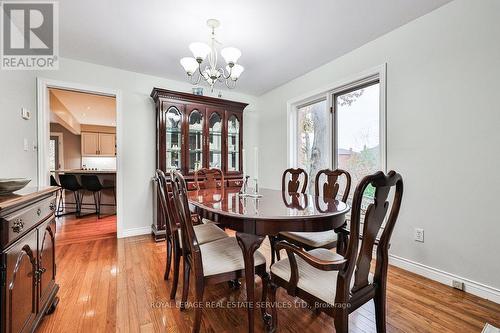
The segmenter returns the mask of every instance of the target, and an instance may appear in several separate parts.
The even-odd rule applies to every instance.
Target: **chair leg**
[[[348,333],[348,314],[347,309],[341,308],[337,308],[336,310],[335,308],[334,318],[335,332],[338,333]]]
[[[98,218],[99,220],[101,216],[100,212],[101,206],[101,191],[99,191],[97,192],[98,202],[98,209],[97,216],[98,214]]]
[[[96,215],[98,214],[98,202],[97,204],[98,200],[97,202],[96,192],[92,192],[94,201],[94,204]]]
[[[80,217],[81,213],[81,207],[80,196],[77,190],[72,193],[74,194],[76,209],[76,216],[79,217]]]
[[[204,282],[202,278],[198,279],[197,279],[196,283],[195,298],[196,303],[193,328],[193,333],[197,333],[200,331],[202,315],[202,306],[203,300],[204,286]]]
[[[275,255],[277,259],[280,260],[280,255],[277,251],[276,253],[275,245],[277,241],[277,238],[278,237],[269,235],[268,237],[270,242],[271,252],[271,264],[274,264],[275,260]]]
[[[267,304],[267,295],[270,284],[270,275],[266,272],[261,276],[262,282],[262,289],[261,304]],[[271,317],[267,312],[267,307],[265,306],[261,306],[261,313],[263,321],[267,329],[268,328],[269,329],[271,322]]]
[[[183,310],[185,309],[188,296],[189,288],[190,270],[190,266],[186,259],[183,262],[183,286],[181,302],[180,309]]]
[[[377,333],[385,333],[386,331],[386,286],[383,281],[378,287],[374,297],[376,325]]]
[[[177,245],[173,244],[173,249],[174,265],[173,280],[170,295],[170,299],[175,299],[177,290],[179,277],[180,269],[181,249],[176,246]]]
[[[172,241],[171,237],[167,236],[166,239],[167,248],[166,251],[166,263],[164,276],[164,280],[168,280],[169,278],[170,271],[172,259]]]
[[[277,285],[275,285],[271,280],[268,286],[269,295],[269,299],[271,306],[271,318],[270,322],[267,323],[269,332],[275,332],[277,328],[278,322],[278,316],[276,299],[277,289]]]

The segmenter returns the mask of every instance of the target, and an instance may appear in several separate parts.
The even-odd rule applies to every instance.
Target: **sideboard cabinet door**
[[[37,243],[37,231],[33,230],[22,238],[19,242],[13,245],[9,250],[5,251],[7,265],[6,270],[6,307],[5,311],[6,319],[5,327],[7,332],[24,332],[30,330],[37,313],[36,293],[37,279],[35,272],[37,271],[36,255]]]
[[[39,287],[39,307],[46,303],[54,286],[55,282],[56,267],[55,266],[55,217],[53,217],[42,224],[38,229],[38,269],[40,274]]]

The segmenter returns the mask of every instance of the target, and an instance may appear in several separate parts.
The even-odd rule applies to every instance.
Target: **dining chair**
[[[307,187],[308,181],[308,176],[307,172],[303,169],[299,168],[290,168],[285,170],[282,176],[282,192],[296,193],[295,192],[305,193]]]
[[[196,189],[214,189],[221,188],[225,187],[224,179],[224,175],[221,169],[215,168],[201,168],[196,170],[194,174],[194,178]]]
[[[284,288],[289,295],[303,299],[318,311],[322,311],[333,318],[336,332],[348,333],[348,315],[370,300],[374,299],[375,307],[376,330],[380,333],[386,331],[386,295],[388,260],[388,250],[392,233],[399,213],[403,192],[403,181],[401,175],[391,170],[387,175],[381,172],[364,177],[356,188],[353,201],[347,249],[344,256],[322,248],[306,251],[286,241],[276,243],[277,249],[285,249],[288,257],[277,262],[270,267],[271,279],[269,286],[269,292],[271,307],[270,329],[276,329],[277,323],[276,293],[278,287]],[[361,242],[360,235],[361,206],[365,189],[371,185],[375,190],[373,201],[368,207],[364,220]],[[377,247],[374,273],[369,272],[375,244]],[[388,199],[391,189],[394,189],[391,204]],[[391,207],[386,223],[381,227],[390,208]],[[380,232],[380,238],[376,237]]]
[[[237,233],[236,237],[229,237],[207,243],[201,244],[195,231],[190,216],[186,184],[182,174],[176,171],[171,171],[174,202],[181,226],[184,278],[181,309],[185,309],[189,288],[190,273],[192,270],[195,281],[195,301],[197,305],[202,305],[204,290],[206,285],[232,281],[254,273],[262,277],[263,285],[262,299],[266,299],[267,282],[268,278],[265,257],[257,249],[265,237]],[[247,301],[251,302],[247,308],[249,325],[249,332],[253,332],[254,326],[254,288],[247,285]],[[196,305],[192,332],[199,332],[201,323],[202,307]],[[254,267],[245,267],[244,256],[254,257]],[[257,244],[249,247],[250,243]]]
[[[221,189],[225,187],[224,174],[221,169],[215,168],[201,168],[195,171],[194,176],[195,186],[197,190],[204,189]],[[201,219],[203,224],[212,223],[216,223],[214,218],[209,217],[211,216],[206,216]]]
[[[173,211],[174,208],[172,191],[168,191],[168,181],[166,176],[162,170],[156,170],[156,176],[158,183],[158,189],[161,211],[165,220],[166,240],[166,245],[167,249],[164,279],[168,281],[171,267],[172,257],[174,262],[173,271],[174,276],[170,296],[171,299],[175,299],[180,271],[180,259],[182,255],[182,243],[180,239],[180,231],[179,222],[176,215]],[[202,244],[224,238],[229,237],[225,232],[216,225],[212,224],[198,224],[193,227],[201,245]],[[198,222],[198,216],[195,214],[191,214],[191,218],[194,223]]]
[[[340,169],[333,170],[323,169],[316,174],[315,183],[316,209],[321,212],[320,200],[324,198],[329,199],[336,199],[341,193],[341,202],[347,202],[349,196],[351,184],[351,176],[347,171]],[[331,230],[320,232],[293,232],[283,231],[278,234],[278,241],[283,240],[296,245],[306,250],[311,250],[317,248],[331,249],[337,247],[337,239],[343,249],[345,243],[345,233],[342,232],[345,226],[336,230]],[[344,188],[340,193],[341,181],[343,177]],[[277,259],[280,260],[280,253],[276,252]],[[337,252],[342,254],[344,249]]]
[[[283,197],[285,198],[286,194],[296,193],[300,193],[304,194],[306,192],[308,181],[308,174],[304,169],[300,168],[289,168],[284,171],[282,177],[282,187]],[[271,263],[274,263],[279,254],[276,250],[275,245],[279,239],[279,235],[268,235],[269,240],[271,249]]]

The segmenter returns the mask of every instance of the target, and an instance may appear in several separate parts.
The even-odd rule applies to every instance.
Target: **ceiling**
[[[223,45],[239,47],[243,54],[239,61],[246,69],[241,76],[236,89],[241,92],[259,95],[289,81],[441,6],[451,0],[273,0],[221,0],[215,1],[193,0],[144,0],[140,1],[98,0],[60,0],[60,52],[61,56],[173,79],[186,80],[185,74],[179,62],[180,57],[191,55],[188,48],[190,42],[208,40],[209,31],[205,23],[210,17],[221,20],[221,26],[216,32]]]
[[[116,107],[115,98],[107,96],[57,89],[49,89],[51,94],[55,96],[76,120],[80,124],[87,125],[116,126]]]

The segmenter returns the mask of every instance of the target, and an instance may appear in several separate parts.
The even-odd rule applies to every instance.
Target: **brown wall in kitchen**
[[[56,123],[50,123],[50,132],[56,132],[63,133],[63,145],[64,165],[64,169],[81,169],[81,135],[76,135],[70,132],[65,128],[61,125]]]

